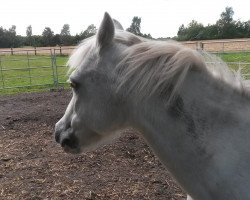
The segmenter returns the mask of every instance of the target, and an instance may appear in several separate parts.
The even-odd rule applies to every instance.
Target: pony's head
[[[73,96],[64,115],[57,123],[55,129],[55,137],[57,142],[68,152],[76,153],[88,149],[92,148],[118,135],[116,131],[129,126],[139,129],[138,123],[142,121],[135,121],[138,117],[138,113],[145,112],[149,102],[155,102],[151,105],[160,105],[164,108],[168,109],[172,103],[174,106],[177,94],[182,92],[190,94],[190,88],[194,87],[194,76],[211,84],[219,82],[230,86],[236,88],[237,91],[244,92],[243,88],[250,85],[246,84],[226,67],[212,58],[213,63],[219,63],[210,65],[204,62],[204,57],[209,57],[181,45],[175,42],[150,41],[134,35],[128,32],[124,31],[121,25],[118,21],[112,19],[106,12],[96,35],[83,41],[69,59],[70,73],[69,81],[73,91]],[[182,84],[187,80],[192,80],[190,84]],[[187,89],[181,89],[183,85],[186,85]]]
[[[120,129],[124,124],[126,120],[126,112],[125,103],[121,101],[119,95],[115,95],[115,88],[113,87],[115,80],[112,70],[118,64],[120,55],[125,45],[116,45],[113,40],[115,32],[115,27],[122,28],[118,21],[113,21],[109,14],[105,13],[104,17],[97,33],[94,37],[88,39],[80,44],[77,50],[71,56],[68,63],[71,73],[69,77],[69,81],[73,91],[73,96],[69,104],[63,117],[56,123],[55,130],[55,138],[58,143],[60,143],[66,152],[77,153],[94,147],[99,144],[104,142],[111,137],[114,137],[118,126]]]

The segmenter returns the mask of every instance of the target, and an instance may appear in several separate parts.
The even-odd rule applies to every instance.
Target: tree
[[[40,35],[34,35],[32,36],[33,40],[33,46],[36,47],[43,46],[43,37]]]
[[[244,37],[250,37],[250,20],[246,21],[248,22],[244,22]]]
[[[62,43],[61,35],[59,34],[55,34],[53,37],[52,45],[54,46],[57,45],[61,45]],[[65,44],[64,43],[64,45],[65,45]]]
[[[221,13],[221,18],[220,20],[225,24],[229,24],[233,22],[233,18],[234,12],[232,7],[226,7],[225,10],[226,11]]]
[[[69,36],[70,34],[70,25],[68,24],[64,24],[62,30],[61,28],[61,32],[60,35],[63,36]]]
[[[26,30],[26,35],[27,37],[31,37],[32,35],[32,27],[33,26],[29,25]]]
[[[6,30],[2,27],[0,27],[0,48],[4,48],[9,46],[6,45],[6,40],[5,36],[6,34]]]
[[[132,20],[132,22],[130,26],[127,30],[128,31],[136,35],[137,35],[141,36],[142,34],[140,30],[141,28],[140,23],[141,25],[141,18],[137,16],[134,16]]]
[[[9,48],[23,46],[24,44],[25,38],[21,36],[17,36],[16,33],[16,27],[17,26],[13,25],[7,30],[2,27],[0,27],[0,47],[3,48]]]
[[[187,29],[184,25],[183,23],[179,28],[177,34],[178,38],[177,39],[181,41],[188,40],[186,38],[188,37],[186,35]]]
[[[90,25],[89,25],[85,31],[80,34],[85,38],[91,37],[91,36],[95,35],[97,31],[96,27],[92,24]]]
[[[204,38],[204,28],[203,24],[196,22],[198,21],[192,20],[190,24],[188,25],[189,31],[188,36],[190,40],[200,40]]]
[[[16,26],[14,25],[12,25],[10,29],[9,27],[9,30],[10,34],[16,35]]]
[[[217,39],[218,37],[218,26],[215,24],[211,25],[209,24],[208,26],[204,27],[204,39]]]
[[[141,33],[141,18],[137,16],[135,16],[134,18],[133,16],[132,22],[129,28],[125,29],[128,31],[136,35],[146,38],[152,39],[152,38],[151,34],[145,34]]]
[[[152,39],[154,38],[150,35],[152,34],[142,34],[141,36],[145,38]]]
[[[15,42],[16,36],[16,26],[14,25],[12,25],[10,29],[9,27],[8,35],[9,33],[8,38],[10,41],[10,46],[12,47],[16,47],[15,43],[16,41]]]
[[[26,39],[26,43],[30,46],[32,46],[33,41],[32,40],[32,27],[30,24],[26,29],[26,37],[27,35]]]
[[[239,38],[250,37],[250,20],[246,22],[241,22],[240,20],[236,21],[233,18],[234,12],[232,7],[227,7],[224,9],[226,10],[221,13],[220,18],[221,19],[217,20],[216,24],[208,25],[204,27],[203,25],[194,20],[186,27],[182,24],[179,28],[177,35],[178,35],[178,40],[192,40],[213,39],[222,39]]]
[[[178,35],[185,35],[186,29],[183,23],[179,28],[177,34]]]
[[[200,23],[194,20],[192,20],[188,25],[186,28],[183,24],[180,26],[177,35],[178,33],[178,39],[181,40],[199,40],[204,39],[204,26]]]
[[[64,24],[62,30],[61,28],[60,38],[60,42],[59,44],[67,45],[71,45],[72,44],[72,40],[73,40],[70,34],[70,25],[68,24]]]
[[[74,43],[76,44],[80,42],[82,40],[92,36],[96,34],[97,30],[95,26],[92,24],[88,26],[86,30],[80,33],[79,35],[77,34],[74,39],[75,40]]]
[[[218,38],[226,39],[231,38],[237,37],[236,36],[237,34],[235,22],[233,19],[234,12],[232,7],[226,7],[224,12],[221,13],[221,17],[216,23],[216,24],[218,27]]]
[[[53,45],[53,38],[54,34],[52,30],[50,29],[52,28],[46,27],[45,28],[42,34],[42,41],[44,46],[49,46]]]

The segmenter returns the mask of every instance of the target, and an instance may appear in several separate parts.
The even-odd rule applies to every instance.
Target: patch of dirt
[[[71,97],[71,92],[66,91],[25,94],[13,96],[0,97],[0,199],[6,200],[11,199],[74,199],[96,200],[121,199],[128,200],[132,199],[139,200],[147,199],[154,200],[180,200],[185,198],[183,191],[176,185],[165,168],[153,154],[145,142],[139,137],[131,131],[127,131],[122,137],[111,144],[100,148],[95,151],[78,155],[72,155],[64,153],[60,146],[54,142],[53,135],[54,124],[61,118]]]

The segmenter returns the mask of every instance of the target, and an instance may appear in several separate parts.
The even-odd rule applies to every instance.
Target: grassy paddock
[[[68,57],[64,56],[56,56],[56,59],[50,56],[38,56],[16,55],[13,56],[9,55],[0,56],[0,94],[8,94],[41,90],[55,87],[54,80],[58,80],[59,83],[65,83],[67,78],[66,74],[67,68],[65,67]]]
[[[0,55],[0,95],[35,91],[46,90],[50,89],[55,87],[54,82],[55,77],[58,78],[58,82],[62,84],[66,82],[67,78],[66,74],[67,70],[65,66],[68,58],[67,56],[57,56],[54,61],[51,56],[17,55],[12,56],[10,55]],[[231,53],[215,54],[220,57],[226,62],[234,62],[228,66],[236,70],[240,67],[243,68],[242,71],[243,74],[250,74],[250,68],[250,64],[239,64],[242,63],[250,63],[250,52],[245,53]],[[245,77],[250,80],[250,75]],[[52,65],[57,66],[57,67],[52,68]],[[57,74],[59,76],[53,76],[53,74]],[[9,87],[9,89],[4,89]]]
[[[235,70],[241,69],[241,74],[242,72],[243,76],[244,74],[246,79],[250,79],[250,52],[243,52],[239,53],[229,53],[217,54],[223,61],[227,62],[229,67]]]

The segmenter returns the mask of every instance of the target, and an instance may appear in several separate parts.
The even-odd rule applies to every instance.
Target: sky
[[[130,25],[134,16],[141,17],[141,33],[150,33],[154,38],[163,37],[172,37],[177,35],[178,28],[183,24],[186,25],[194,19],[204,25],[213,24],[220,18],[220,14],[224,11],[227,6],[233,7],[234,13],[234,19],[245,21],[250,20],[250,0],[161,0],[79,0],[7,0],[3,0],[0,9],[0,26],[7,29],[13,25],[17,26],[16,30],[18,35],[26,35],[26,30],[27,26],[31,25],[33,30],[33,35],[41,35],[45,27],[50,27],[55,34],[60,32],[64,24],[69,24],[71,34],[74,35],[83,31],[92,23],[98,28],[103,17],[104,12],[107,11],[112,17],[116,19],[122,24],[124,28],[128,28]]]

